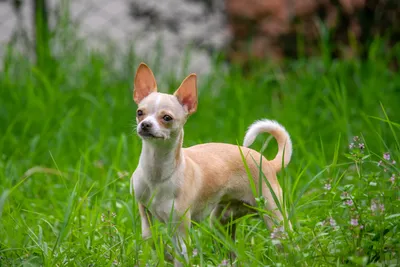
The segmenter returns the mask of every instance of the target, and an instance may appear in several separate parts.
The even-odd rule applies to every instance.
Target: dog
[[[141,219],[142,239],[151,238],[150,222],[151,216],[165,223],[175,223],[177,230],[173,237],[173,242],[178,248],[178,252],[187,262],[188,256],[185,241],[192,221],[201,221],[211,214],[211,222],[218,220],[224,225],[255,210],[250,207],[258,205],[251,184],[256,187],[257,192],[261,192],[265,203],[265,208],[271,212],[272,216],[263,215],[266,224],[271,229],[275,222],[283,223],[283,213],[276,200],[282,202],[282,190],[278,182],[276,174],[291,161],[292,143],[289,135],[283,126],[275,121],[265,119],[254,122],[248,129],[245,136],[243,146],[220,143],[205,143],[186,148],[182,147],[184,135],[184,126],[189,116],[196,112],[198,103],[197,90],[197,76],[193,73],[186,77],[174,94],[157,93],[157,83],[152,71],[145,63],[141,63],[137,69],[134,81],[133,99],[139,107],[136,112],[137,134],[142,140],[142,148],[138,165],[131,177],[130,193],[136,198]],[[249,148],[259,133],[269,133],[278,141],[278,152],[274,159],[269,161],[258,152]],[[184,266],[178,258],[174,256],[174,266]],[[235,240],[235,223],[231,229],[231,239]],[[259,184],[260,169],[265,179]]]

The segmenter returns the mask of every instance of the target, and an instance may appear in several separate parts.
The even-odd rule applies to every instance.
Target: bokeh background
[[[103,49],[111,45],[122,51],[133,48],[135,53],[145,58],[155,58],[154,51],[163,53],[161,63],[166,65],[184,60],[184,50],[191,46],[190,69],[196,72],[205,73],[209,72],[212,64],[211,55],[217,51],[226,54],[226,59],[244,64],[253,58],[266,58],[279,61],[287,57],[315,56],[321,53],[321,39],[328,43],[330,52],[333,56],[347,58],[366,55],[369,46],[376,37],[384,37],[389,47],[394,45],[400,39],[400,2],[396,0],[216,0],[117,0],[113,1],[101,0],[33,0],[1,0],[0,5],[0,43],[4,45],[10,43],[28,55],[35,56],[38,52],[34,47],[41,46],[57,51],[53,36],[73,34],[87,41],[90,48]],[[0,52],[0,58],[4,57],[4,48]]]

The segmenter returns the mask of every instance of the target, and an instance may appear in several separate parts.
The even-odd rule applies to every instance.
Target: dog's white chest
[[[175,193],[176,187],[173,182],[169,180],[164,182],[153,184],[151,183],[142,176],[136,176],[135,173],[132,177],[133,187],[135,194],[136,200],[144,205],[148,208],[150,212],[160,220],[166,222],[170,217],[171,212],[173,211],[173,207],[175,198]]]

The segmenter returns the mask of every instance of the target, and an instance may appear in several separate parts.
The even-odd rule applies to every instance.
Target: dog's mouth
[[[138,133],[142,138],[149,139],[164,139],[163,137],[155,135],[153,133],[146,131],[139,131]]]

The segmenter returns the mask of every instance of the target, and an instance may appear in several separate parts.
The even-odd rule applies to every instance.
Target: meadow
[[[205,142],[223,142],[241,144],[247,127],[256,119],[267,118],[276,120],[285,126],[292,138],[294,151],[291,163],[279,175],[293,231],[268,230],[261,220],[248,216],[239,220],[236,243],[231,242],[225,232],[210,228],[207,221],[195,225],[191,231],[190,266],[229,266],[228,254],[231,249],[237,253],[239,266],[400,266],[400,260],[400,115],[400,76],[390,65],[400,61],[400,46],[389,49],[378,39],[371,44],[365,59],[333,59],[325,49],[321,57],[290,60],[279,66],[266,62],[256,62],[244,73],[239,66],[225,65],[221,56],[215,56],[212,74],[199,77],[199,108],[186,124],[184,146]],[[131,53],[121,57],[115,53],[88,52],[79,44],[62,52],[45,66],[39,67],[10,48],[0,74],[0,266],[146,266],[170,266],[163,259],[164,252],[171,239],[165,226],[155,221],[153,231],[155,251],[141,237],[139,215],[135,201],[129,193],[129,179],[137,164],[142,144],[135,133],[135,105],[132,99],[132,84],[136,68],[143,59],[152,68],[162,91],[173,92],[190,70],[177,76],[157,68],[158,57],[149,61]],[[277,148],[272,140],[263,154],[268,158],[274,158]],[[260,150],[268,135],[259,137],[253,148]],[[277,243],[282,244],[282,251],[275,248]]]

